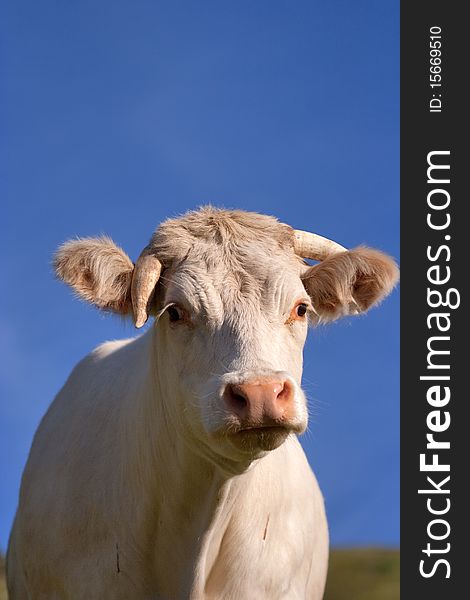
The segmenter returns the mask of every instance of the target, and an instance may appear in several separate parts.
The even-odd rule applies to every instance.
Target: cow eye
[[[285,324],[290,325],[294,324],[297,321],[304,321],[308,310],[308,304],[305,302],[300,302],[295,304],[291,311],[290,315]]]
[[[174,323],[179,321],[182,319],[182,315],[181,311],[175,305],[168,307],[167,311],[168,313],[170,322]]]

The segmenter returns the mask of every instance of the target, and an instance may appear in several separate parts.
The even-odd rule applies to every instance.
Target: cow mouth
[[[249,427],[242,428],[233,435],[261,435],[281,433],[285,434],[289,433],[289,429],[285,426],[255,426]]]
[[[292,431],[292,429],[285,426],[262,426],[244,427],[235,432],[230,435],[230,440],[237,449],[249,452],[262,450],[267,451],[273,450],[281,445]]]

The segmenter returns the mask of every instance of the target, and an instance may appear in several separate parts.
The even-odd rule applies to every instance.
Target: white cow
[[[294,230],[269,216],[207,207],[161,224],[135,266],[108,238],[72,240],[60,248],[56,256],[56,273],[85,299],[104,309],[123,314],[133,313],[138,328],[153,314],[155,320],[142,337],[101,345],[77,365],[38,427],[23,477],[18,508],[6,559],[10,600],[36,599],[271,600],[322,599],[327,569],[328,536],[322,496],[296,436],[307,428],[306,400],[301,389],[302,353],[309,321],[324,321],[366,310],[390,292],[398,276],[394,261],[377,251],[361,247],[351,252],[319,236]],[[320,259],[321,263],[309,267],[301,257]]]

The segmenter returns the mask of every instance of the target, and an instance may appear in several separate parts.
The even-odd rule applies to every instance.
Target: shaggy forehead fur
[[[275,302],[279,300],[273,292],[273,286],[278,287],[278,294],[282,295],[282,281],[287,284],[286,277],[290,279],[289,274],[297,278],[303,261],[296,256],[293,250],[294,231],[291,227],[280,222],[274,217],[237,210],[225,210],[207,206],[195,211],[190,212],[179,218],[167,220],[158,227],[149,244],[166,269],[167,276],[162,276],[162,284],[168,282],[168,275],[173,275],[172,282],[187,300],[211,313],[214,318],[214,307],[221,302],[225,307],[235,311],[238,304],[243,300],[247,309],[246,301],[256,302],[264,296]]]
[[[294,230],[289,226],[281,223],[274,217],[236,210],[225,210],[207,206],[175,219],[170,219],[161,224],[152,237],[150,246],[166,269],[160,280],[167,292],[166,300],[188,302],[195,310],[203,310],[214,323],[221,321],[225,318],[237,320],[241,316],[247,321],[249,311],[257,312],[257,306],[262,299],[266,302],[266,310],[292,300],[283,297],[295,286],[292,277],[300,285],[299,273],[303,262],[293,251]]]
[[[227,210],[206,206],[198,210],[189,212],[181,217],[163,222],[152,236],[150,245],[165,267],[170,267],[189,259],[201,260],[209,267],[224,264],[228,266],[235,263],[239,266],[254,258],[262,259],[272,257],[291,257],[292,263],[298,265],[299,261],[293,251],[294,232],[291,227],[280,222],[271,216],[237,210]]]

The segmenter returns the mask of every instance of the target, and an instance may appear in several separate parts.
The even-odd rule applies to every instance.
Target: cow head
[[[240,211],[228,211],[207,207],[179,218],[164,222],[156,231],[135,265],[109,238],[75,240],[64,244],[56,254],[55,265],[58,276],[73,287],[81,297],[103,309],[125,315],[132,314],[137,327],[141,327],[150,315],[154,316],[155,369],[160,390],[159,401],[166,403],[170,422],[212,460],[218,463],[251,460],[280,445],[290,433],[303,433],[307,424],[306,400],[301,388],[302,352],[309,323],[327,322],[346,315],[364,312],[387,295],[397,281],[398,271],[394,261],[378,251],[362,247],[348,251],[335,243],[310,233],[295,231],[272,217]],[[321,262],[311,267],[304,258],[316,259]]]

